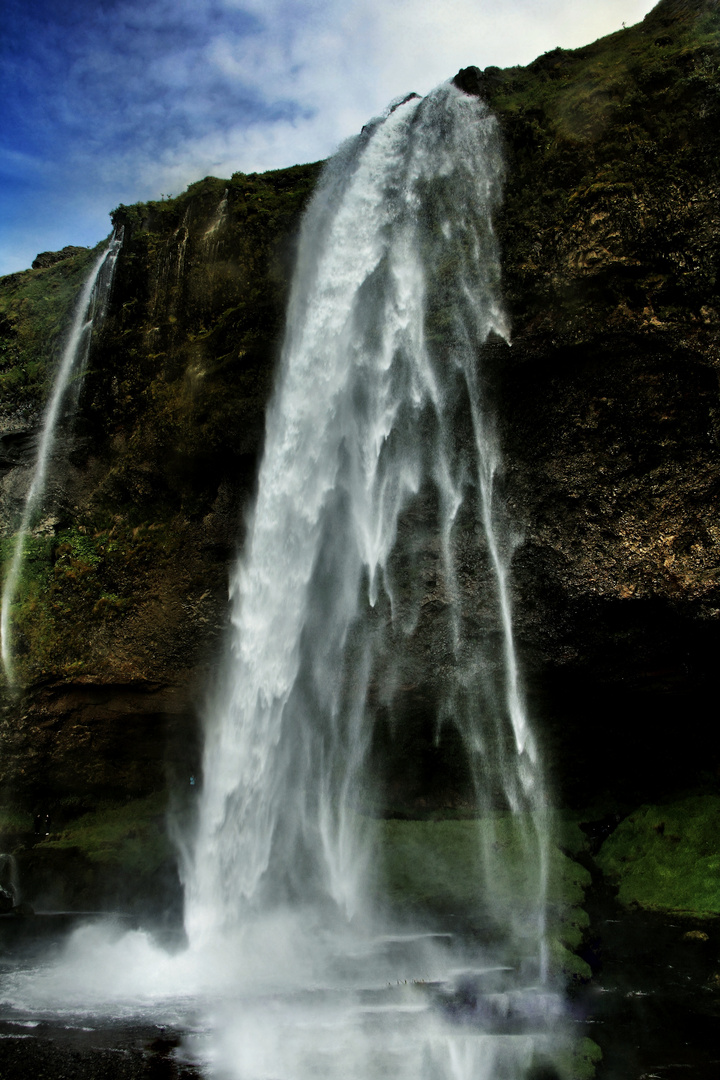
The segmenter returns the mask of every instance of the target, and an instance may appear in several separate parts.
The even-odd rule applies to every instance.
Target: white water
[[[140,1016],[187,1030],[184,1053],[216,1080],[526,1080],[539,1059],[552,1058],[563,1041],[560,1000],[547,983],[544,923],[547,859],[542,771],[527,718],[512,631],[508,568],[512,547],[495,490],[500,458],[482,392],[483,346],[491,334],[507,339],[492,218],[500,197],[502,164],[495,122],[481,103],[446,85],[424,99],[407,101],[368,127],[330,162],[304,221],[278,384],[269,416],[257,500],[231,586],[232,630],[220,681],[206,711],[203,780],[196,831],[184,853],[188,949],[171,957],[145,935],[87,927],[76,932],[60,965],[12,973],[5,993],[17,1016]],[[478,850],[477,910],[460,920],[388,910],[378,869],[375,811],[385,797],[370,749],[377,703],[392,711],[418,667],[433,690],[438,743],[458,731],[474,791]],[[523,887],[514,892],[505,849],[507,818],[522,849]],[[428,551],[436,553],[432,616],[426,614]]]
[[[537,989],[546,977],[544,914],[547,864],[541,769],[527,719],[513,640],[507,569],[512,545],[499,527],[494,486],[499,460],[481,391],[481,348],[491,334],[507,339],[507,326],[497,290],[500,269],[491,218],[500,198],[502,163],[495,121],[478,100],[445,85],[423,100],[405,101],[343,148],[327,168],[304,221],[276,394],[269,413],[257,501],[231,587],[232,631],[224,672],[206,716],[202,790],[197,831],[185,868],[186,928],[193,950],[223,950],[228,966],[253,971],[238,1018],[223,1020],[222,1068],[238,1078],[332,1075],[356,1076],[419,1076],[420,1057],[430,1055],[432,1076],[520,1075],[518,1062],[503,1067],[476,1037],[465,1050],[428,1011],[427,994],[401,1022],[395,995],[381,1024],[376,997],[389,983],[438,981],[450,986],[455,972],[512,957]],[[478,905],[502,941],[490,955],[414,931],[398,946],[378,905],[373,822],[366,810],[383,799],[369,772],[374,694],[392,704],[413,655],[412,639],[422,620],[422,592],[412,582],[420,552],[411,523],[420,512],[427,543],[442,552],[440,615],[449,647],[435,674],[438,739],[452,723],[461,730],[478,809],[490,822],[498,804],[516,816],[530,888],[514,904],[493,827],[477,831],[485,877],[478,881]],[[468,609],[479,600],[456,551],[471,536],[476,547],[469,564],[485,582],[485,605],[492,613],[494,648],[468,635]],[[330,1011],[291,998],[308,986],[334,1003]],[[357,1003],[371,997],[372,1024]],[[366,1026],[374,1037],[356,1041]]]
[[[11,611],[18,588],[27,536],[41,507],[60,422],[76,406],[89,348],[93,327],[102,317],[110,292],[115,265],[122,243],[122,227],[113,234],[108,245],[96,260],[86,280],[76,305],[72,321],[45,410],[35,464],[11,558],[5,574],[0,611],[0,654],[7,681],[12,686],[13,680]]]
[[[454,641],[453,670],[440,689],[439,720],[451,717],[461,725],[481,801],[486,781],[502,785],[507,805],[518,814],[542,810],[542,779],[523,703],[513,640],[507,577],[507,545],[498,533],[493,485],[499,458],[483,409],[478,371],[481,347],[491,333],[508,335],[497,291],[499,271],[491,217],[499,199],[502,168],[495,123],[482,104],[449,86],[428,97],[405,102],[343,149],[330,165],[305,219],[278,386],[270,412],[255,512],[231,588],[233,633],[223,684],[208,711],[199,828],[187,881],[187,929],[192,940],[241,921],[246,912],[289,899],[306,903],[328,898],[350,918],[364,909],[366,840],[358,812],[369,780],[364,771],[369,738],[368,693],[371,680],[393,668],[379,655],[390,640],[392,622],[413,629],[419,612],[404,596],[396,563],[409,556],[399,532],[413,500],[424,499],[443,550],[444,610]],[[502,641],[501,674],[469,655],[483,644],[466,640],[464,603],[454,548],[467,517],[478,547],[473,559],[494,578],[495,619]],[[443,328],[440,342],[429,339],[433,316]],[[505,754],[506,728],[513,734],[514,754]]]

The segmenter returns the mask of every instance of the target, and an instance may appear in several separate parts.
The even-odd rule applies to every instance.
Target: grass
[[[78,852],[90,862],[121,869],[124,873],[141,876],[149,876],[172,857],[172,848],[165,829],[166,794],[161,792],[140,799],[122,803],[108,802],[100,804],[96,809],[77,818],[50,839],[36,846],[35,852]]]
[[[0,847],[2,844],[2,838],[7,834],[15,834],[29,832],[33,826],[33,822],[32,815],[28,812],[13,808],[0,809]]]
[[[375,885],[399,914],[455,914],[467,917],[470,925],[481,909],[488,878],[481,868],[483,845],[490,844],[499,857],[494,866],[494,902],[522,918],[537,899],[537,887],[522,843],[521,828],[506,814],[492,820],[412,821],[385,820],[380,823],[374,864],[382,868]],[[32,850],[34,858],[46,856],[54,860],[63,852],[73,861],[79,856],[111,875],[132,875],[144,880],[173,859],[173,850],[165,828],[167,794],[160,792],[135,801],[105,802],[73,819]],[[590,874],[553,844],[550,850],[549,930],[551,957],[556,971],[568,978],[589,978],[590,970],[572,951],[580,944],[588,919],[581,905]],[[7,813],[7,821],[30,829],[30,816]]]
[[[490,96],[492,107],[503,113],[530,113],[550,125],[537,128],[546,138],[577,142],[594,142],[614,119],[629,120],[636,106],[647,108],[647,94],[652,93],[660,106],[656,122],[663,131],[670,121],[661,108],[677,99],[685,81],[716,75],[720,35],[720,18],[709,11],[704,16],[691,22],[677,21],[664,30],[650,30],[641,24],[614,33],[576,50],[557,49],[545,54],[526,67],[496,71]]]

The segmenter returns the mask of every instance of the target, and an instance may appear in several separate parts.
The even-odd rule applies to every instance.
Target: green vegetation
[[[539,883],[527,870],[532,864],[523,841],[523,831],[528,824],[508,815],[499,814],[491,819],[422,821],[386,820],[380,826],[383,889],[392,905],[400,909],[450,912],[470,920],[482,910],[484,897],[478,894],[478,881],[486,881],[485,889],[492,889],[492,906],[509,906],[521,916],[523,909],[531,910],[538,894]],[[590,876],[587,870],[564,853],[556,844],[552,844],[549,853],[549,895],[551,954],[555,967],[568,977],[589,978],[590,968],[572,952],[580,943],[588,922],[587,915],[581,907]],[[493,872],[490,881],[483,872],[483,851],[491,851]]]
[[[584,1037],[578,1040],[564,1065],[563,1070],[570,1080],[591,1080],[595,1077],[597,1068],[603,1056],[601,1048],[591,1039]]]
[[[656,123],[655,137],[667,136],[672,125],[669,109],[684,104],[682,93],[699,81],[714,86],[715,60],[720,46],[720,21],[716,13],[709,11],[697,21],[675,20],[666,27],[644,23],[622,30],[576,50],[554,49],[524,68],[488,69],[494,84],[491,90],[492,107],[506,112],[519,114],[534,110],[549,122],[549,130],[537,129],[539,133],[570,142],[596,142],[608,126],[623,122],[628,135],[638,134],[626,128],[639,119]],[[648,118],[648,93],[662,106]]]
[[[690,796],[664,805],[641,807],[625,819],[604,843],[597,857],[599,867],[619,888],[618,897],[623,904],[696,917],[720,915],[720,795],[703,794]]]
[[[44,269],[29,270],[0,278],[0,410],[11,407],[34,408],[41,404],[47,391],[49,366],[60,350],[74,304],[79,294],[91,263],[101,245],[95,249],[72,256]]]
[[[3,838],[8,834],[12,835],[30,831],[33,824],[31,815],[26,811],[9,807],[0,809],[0,850],[2,850]]]
[[[53,833],[50,838],[35,846],[34,854],[65,852],[75,856],[79,854],[92,863],[107,866],[131,875],[150,876],[174,856],[165,826],[167,799],[165,793],[156,793],[145,798],[123,803],[111,802],[103,803],[93,810],[75,819],[58,833]]]
[[[119,619],[133,611],[142,599],[137,592],[139,578],[163,573],[176,554],[181,540],[181,531],[170,523],[145,523],[135,526],[125,522],[105,522],[104,529],[98,519],[92,524],[76,524],[59,530],[56,535],[26,536],[20,579],[11,616],[18,674],[25,683],[49,674],[67,675],[81,672],[98,648],[97,634],[101,627],[117,632]],[[15,540],[12,535],[0,542],[0,550],[5,564],[11,558]]]

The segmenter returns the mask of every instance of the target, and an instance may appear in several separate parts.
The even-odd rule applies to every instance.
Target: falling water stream
[[[521,1075],[533,1052],[532,1037],[509,1040],[452,1036],[431,1013],[428,996],[388,992],[388,985],[447,984],[461,972],[497,984],[487,970],[519,965],[537,995],[547,976],[544,918],[546,865],[542,777],[523,702],[513,638],[507,577],[510,544],[499,528],[494,485],[499,456],[483,403],[479,366],[488,336],[508,337],[497,289],[500,269],[491,218],[500,198],[502,164],[496,123],[483,104],[448,85],[423,98],[405,100],[344,147],[328,166],[304,221],[276,393],[269,414],[257,500],[231,588],[232,632],[223,679],[206,715],[203,787],[197,833],[186,869],[186,929],[193,947],[237,951],[252,973],[241,1003],[227,1020],[225,1062],[241,1062],[232,1074],[242,1078],[340,1075],[359,1078],[379,1075],[453,1077]],[[403,656],[410,662],[423,599],[413,584],[412,509],[418,505],[440,547],[445,654],[437,678],[438,740],[447,724],[459,727],[474,782],[477,809],[490,822],[499,805],[516,819],[530,889],[516,905],[507,887],[495,830],[477,831],[484,872],[477,891],[495,932],[493,949],[471,951],[436,926],[398,927],[378,905],[373,818],[364,810],[383,801],[370,776],[371,698],[380,683],[391,702]],[[468,639],[465,587],[455,548],[468,534],[475,539],[477,570],[490,584],[495,650]]]
[[[93,327],[102,318],[109,296],[116,262],[122,245],[123,231],[121,226],[95,261],[81,291],[44,414],[36,459],[10,561],[5,573],[0,610],[0,654],[7,682],[13,684],[11,609],[18,589],[27,537],[41,508],[46,489],[47,477],[56,443],[59,423],[76,405],[90,345]]]
[[[157,1016],[182,1018],[189,1033],[184,1049],[209,1076],[231,1080],[527,1080],[542,1055],[551,1055],[560,1008],[546,966],[547,837],[541,764],[527,718],[513,635],[508,575],[513,541],[497,491],[499,452],[483,389],[483,346],[509,336],[499,293],[499,258],[491,219],[501,197],[503,165],[496,122],[483,103],[446,84],[422,99],[412,96],[369,124],[329,162],[304,219],[276,391],[270,408],[256,502],[231,586],[232,626],[222,670],[206,711],[203,780],[195,831],[182,845],[187,950],[170,957],[138,932],[107,942],[96,928],[79,932],[61,967],[16,978],[15,1007],[125,1012],[152,1005]],[[478,870],[476,912],[454,921],[439,914],[400,913],[385,897],[380,840],[385,793],[372,746],[379,701],[390,713],[418,666],[433,686],[437,745],[452,731],[461,744],[473,794]],[[425,609],[428,587],[418,571],[430,550],[436,560],[431,617]],[[514,870],[506,865],[508,829],[515,845]]]

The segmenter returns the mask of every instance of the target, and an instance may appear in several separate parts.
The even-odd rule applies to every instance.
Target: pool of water
[[[129,929],[123,921],[95,919],[77,926],[49,949],[19,950],[4,957],[0,1014],[0,1033],[7,1061],[18,1060],[18,1076],[32,1075],[38,1054],[76,1063],[76,1074],[119,1076],[199,1076],[230,1080],[381,1080],[524,1080],[555,1059],[570,1037],[563,998],[544,987],[525,984],[519,972],[450,932],[402,930],[374,936],[316,927],[314,934],[291,917],[258,920],[210,950],[164,949],[145,930]]]

